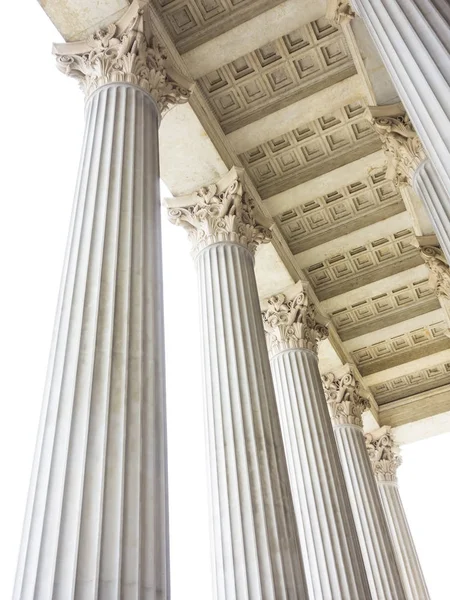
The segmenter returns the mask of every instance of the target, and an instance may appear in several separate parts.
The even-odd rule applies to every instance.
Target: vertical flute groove
[[[429,594],[420,563],[404,510],[397,484],[394,482],[386,482],[378,481],[378,488],[390,531],[398,565],[406,594],[407,600],[429,600]]]
[[[359,600],[371,598],[366,577],[342,470],[339,460],[318,369],[317,358],[310,350],[293,349],[280,352],[271,358],[271,364],[293,496],[306,572],[310,599]]]
[[[169,596],[168,569],[167,495],[162,312],[158,145],[158,113],[152,98],[139,88],[121,84],[102,87],[89,99],[86,112],[86,129],[57,316],[43,415],[14,594],[14,600],[167,600]]]
[[[348,491],[370,587],[373,599],[384,600],[404,599],[405,595],[395,557],[394,551],[369,458],[365,445],[362,429],[355,425],[338,425],[334,430]]]
[[[209,484],[211,498],[212,530],[215,552],[214,568],[216,585],[215,596],[218,600],[282,600],[306,598],[306,590],[291,499],[289,494],[287,472],[282,452],[281,433],[276,412],[275,401],[261,320],[252,255],[242,246],[230,243],[207,246],[197,257],[198,279],[200,296],[202,345],[208,442]]]

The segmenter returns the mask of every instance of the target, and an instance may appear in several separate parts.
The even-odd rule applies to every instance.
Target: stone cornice
[[[337,25],[344,25],[350,22],[355,16],[355,12],[349,0],[328,0],[326,12],[326,18]]]
[[[370,402],[368,398],[361,393],[360,385],[353,371],[351,365],[346,365],[343,374],[342,372],[336,373],[331,372],[322,376],[322,382],[331,418],[334,426],[343,425],[355,425],[362,428],[362,413],[370,408]]]
[[[376,431],[366,434],[366,446],[376,479],[380,482],[397,482],[397,477],[396,475],[398,466],[402,463],[399,454],[399,450],[394,441],[390,426],[385,426]]]
[[[193,248],[194,255],[207,246],[213,244],[223,242],[237,243],[247,248],[253,253],[259,244],[268,242],[272,239],[268,221],[255,210],[254,200],[245,192],[243,183],[244,173],[243,169],[233,167],[223,178],[216,183],[202,188],[191,196],[167,200],[168,208],[168,216],[171,223],[182,226],[186,229]]]
[[[140,87],[151,95],[163,114],[174,105],[188,100],[192,83],[180,74],[173,72],[167,64],[167,57],[165,49],[156,39],[151,28],[148,3],[141,0],[134,0],[130,7],[120,20],[96,31],[84,41],[61,44],[55,44],[53,48],[59,70],[76,79],[87,97],[99,87],[112,83],[129,83]]]
[[[401,102],[393,105],[377,106],[368,107],[366,116],[373,126],[375,130],[379,135],[382,142],[383,148],[388,160],[388,170],[387,175],[398,186],[411,184],[413,175],[418,166],[426,157],[422,144],[413,127],[410,118],[406,113]]]
[[[267,299],[265,309],[263,313],[263,320],[270,357],[272,357],[285,349],[309,349],[317,354],[319,341],[325,339],[328,335],[328,329],[324,323],[321,315],[317,314],[315,305],[310,302],[308,294],[308,284],[299,282],[283,292]]]

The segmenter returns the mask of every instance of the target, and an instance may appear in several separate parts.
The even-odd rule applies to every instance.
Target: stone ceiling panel
[[[248,170],[262,198],[266,198],[321,175],[379,150],[381,146],[379,138],[364,116],[365,106],[362,100],[342,107],[342,108],[266,142],[240,155],[241,160]]]
[[[357,337],[420,315],[439,309],[441,304],[426,279],[398,287],[389,292],[378,294],[330,313],[330,317],[343,341]]]
[[[409,243],[413,232],[408,228],[388,236],[384,237],[335,255],[318,263],[310,265],[305,269],[308,278],[319,300],[323,300],[400,272],[423,263],[418,250]]]
[[[345,186],[286,211],[275,215],[274,219],[279,226],[293,254],[297,254],[313,247],[319,245],[386,218],[404,211],[405,207],[401,197],[391,180],[386,179],[386,169],[379,169],[373,171],[368,177]]]
[[[379,405],[384,405],[410,396],[428,391],[435,388],[450,384],[450,361],[444,363],[420,370],[414,373],[398,377],[371,387],[370,390],[374,395]]]
[[[237,26],[269,9],[280,4],[285,0],[153,0],[161,15],[171,37],[180,53],[186,52],[232,28]]]
[[[355,74],[356,69],[342,31],[328,22],[325,18],[321,18],[273,41],[200,78],[198,82],[209,102],[225,133],[229,133],[288,105]]]
[[[444,320],[431,325],[422,327],[413,331],[352,351],[351,356],[363,377],[379,371],[392,367],[450,348],[450,339],[445,335],[448,328]]]

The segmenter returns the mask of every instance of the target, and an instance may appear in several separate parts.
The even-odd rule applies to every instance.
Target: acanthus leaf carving
[[[400,103],[393,105],[368,107],[366,115],[381,139],[383,149],[388,159],[387,177],[393,180],[396,186],[410,185],[414,173],[420,164],[426,157],[422,144],[415,130],[409,117]]]
[[[67,75],[76,79],[87,97],[98,88],[109,83],[129,83],[141,88],[153,97],[162,115],[166,113],[173,105],[189,101],[191,83],[181,76],[174,73],[167,65],[167,55],[163,46],[157,41],[150,28],[147,5],[140,0],[134,0],[127,14],[122,18],[129,22],[123,25],[123,20],[109,25],[94,32],[83,42],[54,45],[58,69]]]
[[[447,301],[450,301],[450,269],[445,255],[439,247],[431,246],[420,246],[420,254],[429,270],[429,278],[428,282],[430,286],[435,292],[438,297],[443,298]]]
[[[401,464],[402,460],[399,454],[399,449],[395,442],[392,434],[391,427],[385,426],[381,429],[365,435],[366,446],[376,479],[380,482],[397,482],[397,469]]]
[[[241,178],[234,168],[227,176],[228,180],[224,188],[216,184],[201,188],[195,195],[195,199],[192,204],[184,207],[169,208],[168,213],[169,221],[186,229],[193,248],[194,255],[207,246],[215,243],[226,242],[233,242],[243,245],[253,253],[261,243],[268,243],[271,239],[271,232],[269,228],[260,223],[256,215],[254,200],[244,191]]]
[[[350,0],[328,0],[326,12],[326,17],[332,22],[338,25],[344,25],[352,20],[355,16],[355,12],[351,5]]]
[[[340,377],[331,372],[321,377],[324,390],[331,418],[334,426],[343,425],[354,425],[362,427],[362,416],[363,412],[370,408],[370,400],[360,392],[360,385],[355,376],[350,370]]]
[[[296,284],[297,292],[290,301],[283,292],[267,299],[268,306],[263,313],[263,321],[270,355],[272,356],[284,350],[298,348],[311,350],[317,354],[318,348],[318,342],[328,337],[328,328],[321,321],[316,313],[315,305],[311,303],[305,290],[298,291],[299,284]]]

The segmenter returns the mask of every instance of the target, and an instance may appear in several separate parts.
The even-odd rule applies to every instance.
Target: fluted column
[[[318,367],[317,342],[327,336],[327,330],[316,315],[314,306],[308,299],[307,284],[298,283],[282,293],[267,300],[263,315],[282,431],[308,584],[309,598],[319,600],[362,600],[371,598],[348,495],[330,420]]]
[[[388,163],[387,176],[392,179],[398,187],[409,185],[413,187],[423,203],[433,225],[442,248],[450,263],[450,186],[446,189],[433,165],[427,157],[422,144],[411,122],[402,105],[398,104],[390,105],[369,107],[365,116],[371,121],[375,131],[379,134]]]
[[[403,584],[408,600],[429,600],[429,594],[401,500],[397,483],[396,469],[402,463],[398,453],[398,449],[395,445],[390,427],[385,426],[378,430],[366,435],[366,446],[377,481],[379,491],[390,531]]]
[[[371,592],[374,599],[383,600],[405,599],[405,596],[386,519],[367,451],[362,426],[362,414],[370,405],[369,400],[360,392],[359,385],[350,366],[346,365],[337,372],[321,376],[322,380],[349,495]]]
[[[450,6],[447,0],[351,0],[353,7],[364,21],[397,90],[398,94],[406,109],[445,188],[450,191],[450,104],[448,100],[450,92]]]
[[[271,232],[256,220],[252,201],[243,190],[241,169],[234,168],[222,180],[185,199],[174,199],[168,215],[171,221],[186,228],[193,244],[193,253],[198,273],[206,414],[212,535],[214,552],[215,597],[219,600],[294,600],[306,598],[304,575],[274,394],[259,307],[254,268],[254,252],[259,243],[269,241]]]
[[[445,189],[434,168],[429,159],[424,159],[415,170],[412,179],[412,186],[422,200],[427,211],[441,247],[447,258],[447,262],[450,262],[450,190]]]
[[[86,125],[48,375],[14,594],[14,600],[90,600],[119,598],[123,600],[169,600],[167,473],[159,183],[158,128],[161,113],[172,103],[186,99],[186,92],[167,75],[160,49],[154,47],[150,33],[144,33],[148,16],[135,2],[121,21],[95,33],[87,42],[55,46],[59,69],[78,79],[86,94]],[[154,68],[167,86],[156,88],[145,76]]]

